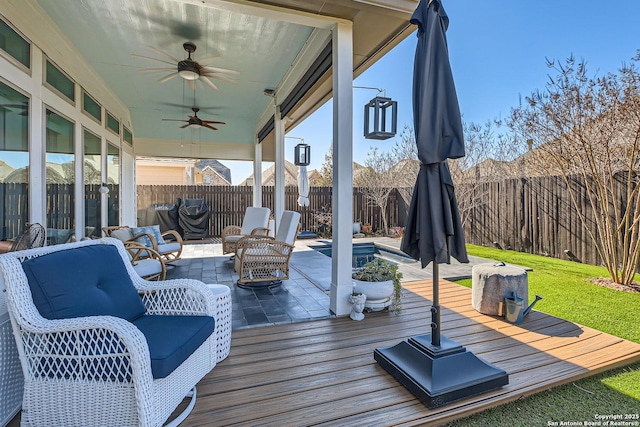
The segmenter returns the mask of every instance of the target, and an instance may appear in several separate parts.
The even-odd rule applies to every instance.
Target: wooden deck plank
[[[373,361],[373,349],[393,345],[408,337],[428,333],[430,320],[430,281],[405,283],[404,312],[397,317],[388,313],[372,313],[362,322],[354,322],[346,318],[234,331],[230,356],[216,367],[198,386],[198,404],[183,425],[189,426],[210,425],[213,419],[219,425],[284,426],[319,425],[348,425],[352,426],[437,424],[457,418],[608,369],[640,360],[640,345],[535,311],[530,314],[522,325],[511,325],[497,318],[480,314],[470,306],[470,289],[443,280],[441,287],[443,334],[459,342],[480,357],[507,371],[510,376],[510,384],[497,390],[430,410]]]

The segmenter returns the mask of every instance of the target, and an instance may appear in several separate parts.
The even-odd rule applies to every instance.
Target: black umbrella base
[[[376,349],[374,353],[374,360],[431,409],[457,400],[484,393],[508,384],[508,374],[504,371],[483,361],[462,346],[442,336],[440,340],[441,345],[437,347],[431,346],[431,335],[424,335],[411,338],[391,347]]]

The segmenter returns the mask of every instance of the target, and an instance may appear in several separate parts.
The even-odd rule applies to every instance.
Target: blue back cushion
[[[110,315],[132,321],[145,314],[145,308],[130,278],[123,261],[115,246],[99,244],[60,251],[27,260],[22,263],[33,297],[34,302],[41,315],[48,319],[58,319],[100,315]]]
[[[147,234],[151,235],[155,238],[157,245],[162,245],[166,243],[162,235],[158,224],[152,226],[136,227],[131,228],[131,231],[134,236],[142,234]],[[137,241],[148,247],[152,248],[153,245],[150,239],[146,236],[142,236],[137,239]]]

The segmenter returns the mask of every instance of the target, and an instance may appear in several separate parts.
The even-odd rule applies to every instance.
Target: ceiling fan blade
[[[163,118],[162,121],[172,121],[187,122],[188,124],[188,120],[176,119],[171,119]]]
[[[187,123],[188,124],[186,124],[182,126],[180,126],[181,129],[185,128],[191,125]]]
[[[152,46],[146,46],[146,48],[172,61],[177,64],[180,60],[169,54],[159,49]]]
[[[230,69],[216,67],[210,66],[202,65],[202,68],[204,71],[216,73],[221,73],[235,75],[239,75],[240,73],[239,71]]]
[[[202,120],[201,119],[202,123],[209,124],[226,124],[225,122],[219,121],[206,120]]]
[[[191,110],[191,108],[199,108],[199,112],[219,110],[223,110],[227,107],[221,106],[195,106],[182,104],[178,103],[164,102],[160,102],[158,103],[166,106],[178,108],[187,110]]]
[[[179,75],[177,71],[176,71],[172,73],[171,73],[163,78],[157,81],[160,83],[163,83]]]
[[[211,56],[203,58],[199,58],[197,61],[202,67],[206,66],[206,63],[212,60],[220,59],[222,57],[218,55],[213,55],[215,56]]]
[[[218,129],[214,127],[204,123],[203,122],[202,127],[203,127],[214,130],[218,130]]]
[[[175,71],[176,69],[176,67],[160,67],[156,68],[143,68],[136,70],[140,72],[145,72],[170,71]]]
[[[215,90],[218,90],[218,88],[208,77],[204,76],[201,75],[199,80],[203,81],[202,82],[210,87]]]
[[[218,80],[223,81],[234,84],[238,83],[238,80],[232,79],[227,76],[215,73],[211,73],[203,72],[202,71],[201,76],[212,78]]]
[[[173,65],[177,67],[177,62],[171,62],[163,59],[146,56],[138,54],[132,53],[131,56],[132,56],[144,59],[151,60],[164,63],[167,64]]]

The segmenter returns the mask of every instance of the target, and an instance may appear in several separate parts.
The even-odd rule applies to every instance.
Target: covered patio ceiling
[[[263,161],[274,161],[273,131],[269,126],[274,110],[274,99],[264,95],[264,89],[275,89],[275,100],[278,105],[286,105],[287,128],[292,128],[331,98],[331,29],[337,20],[353,21],[355,78],[414,30],[408,21],[418,1],[312,0],[308,1],[282,0],[263,2],[236,0],[36,0],[40,6],[130,111],[135,154],[147,156],[211,158],[234,160],[253,160],[256,135],[263,141]],[[230,75],[237,83],[212,78],[217,91],[197,79],[192,87],[180,76],[159,82],[172,71],[139,71],[145,68],[172,67],[168,64],[134,55],[171,61],[162,52],[181,60],[188,57],[182,43],[194,42],[197,48],[192,57],[212,66],[239,71],[239,75]],[[188,120],[193,106],[200,107],[198,118],[225,122],[216,131],[204,128],[180,128],[183,123],[161,119]]]

